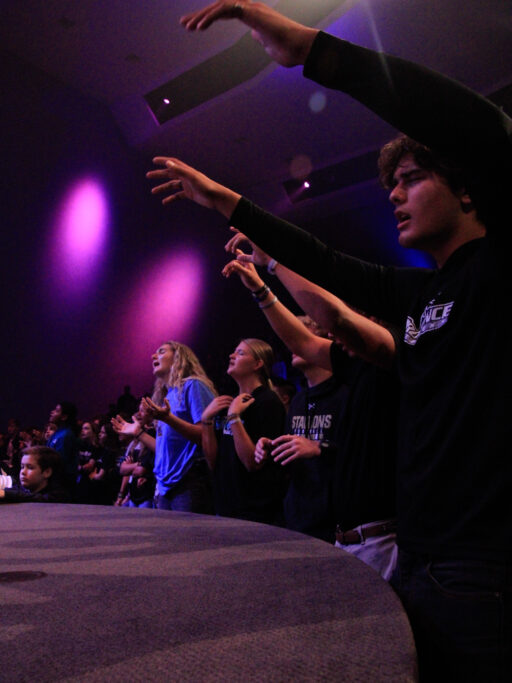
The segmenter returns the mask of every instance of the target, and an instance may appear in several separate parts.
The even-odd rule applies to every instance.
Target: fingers
[[[281,444],[290,442],[290,441],[294,439],[294,435],[290,434],[286,434],[278,437],[272,440],[271,443],[272,447],[280,446]]]
[[[182,185],[180,180],[171,180],[162,184],[155,186],[150,190],[153,195],[182,190]]]
[[[227,242],[225,246],[225,250],[232,253],[235,253],[241,243],[246,242],[250,242],[246,236],[241,232],[237,231],[237,233]],[[236,229],[230,228],[234,230]]]
[[[241,275],[246,272],[247,268],[242,264],[235,260],[230,262],[223,268],[221,272],[224,277],[230,277],[234,273]]]
[[[253,255],[251,254],[247,254],[239,251],[237,255],[237,260],[241,263],[249,264],[253,264]]]
[[[180,21],[181,25],[189,31],[198,30],[205,30],[214,22],[219,19],[223,19],[236,18],[241,16],[241,2],[224,2],[220,1],[211,4],[196,12],[181,17]]]

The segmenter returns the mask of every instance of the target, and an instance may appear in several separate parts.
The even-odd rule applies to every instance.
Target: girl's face
[[[174,361],[174,352],[168,344],[162,344],[152,356],[151,356],[153,368],[153,375],[164,378],[168,376]]]
[[[244,342],[240,342],[240,343],[229,357],[229,363],[227,373],[234,378],[246,377],[253,374],[257,374],[262,365],[262,361],[255,359],[249,346]]]
[[[87,439],[91,439],[93,436],[93,431],[90,423],[86,422],[82,424],[81,434],[81,438],[87,440]]]

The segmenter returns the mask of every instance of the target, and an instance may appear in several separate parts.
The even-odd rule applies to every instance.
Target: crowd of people
[[[512,665],[512,527],[507,507],[512,471],[507,451],[510,441],[510,331],[502,319],[509,299],[508,256],[508,190],[512,183],[512,122],[501,110],[460,84],[413,63],[359,47],[290,20],[259,2],[221,0],[180,20],[187,31],[204,30],[220,18],[244,22],[271,57],[285,67],[303,65],[305,77],[352,96],[403,132],[381,150],[380,175],[395,210],[400,245],[427,251],[438,263],[435,269],[381,267],[341,254],[298,228],[270,214],[174,157],[155,157],[156,169],[147,173],[166,206],[184,198],[223,214],[235,231],[225,248],[233,257],[222,273],[227,277],[238,277],[274,330],[292,352],[293,365],[304,374],[305,387],[285,405],[278,399],[271,377],[271,350],[263,340],[243,339],[229,357],[228,371],[239,391],[219,397],[194,353],[182,344],[166,340],[153,356],[154,395],[143,400],[133,418],[120,415],[111,420],[114,432],[129,443],[119,469],[112,468],[116,452],[108,444],[110,424],[105,422],[97,442],[93,423],[83,423],[81,459],[69,457],[74,411],[60,403],[52,413],[53,434],[32,430],[28,437],[47,441],[47,446],[30,445],[23,452],[20,486],[23,491],[47,491],[57,466],[40,455],[49,446],[60,453],[61,481],[99,502],[113,499],[110,471],[118,472],[119,500],[137,506],[135,489],[147,487],[140,503],[166,509],[208,512],[283,525],[339,545],[372,566],[393,585],[404,604],[416,638],[421,680],[508,680]],[[279,301],[255,267],[267,268],[265,279],[278,278],[310,318],[298,319]]]

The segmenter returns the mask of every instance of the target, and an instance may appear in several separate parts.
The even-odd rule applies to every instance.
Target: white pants
[[[350,553],[374,569],[387,581],[391,578],[397,562],[398,552],[395,533],[388,534],[366,538],[363,543],[347,544],[342,544],[336,541],[334,545]],[[365,528],[381,522],[372,522],[355,528],[362,536]]]

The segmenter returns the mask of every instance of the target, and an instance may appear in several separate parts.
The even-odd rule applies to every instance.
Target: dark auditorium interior
[[[185,32],[178,19],[206,4],[200,0],[79,0],[3,0],[0,9],[2,266],[0,270],[2,328],[0,433],[14,416],[24,425],[45,425],[56,401],[74,401],[81,419],[107,413],[127,384],[136,398],[152,392],[151,355],[163,341],[175,339],[193,348],[221,394],[234,390],[226,373],[228,355],[242,338],[263,338],[275,348],[277,373],[297,383],[288,352],[235,277],[223,278],[220,272],[229,259],[223,247],[231,235],[225,218],[185,200],[163,207],[146,177],[155,156],[175,156],[273,213],[309,231],[328,244],[358,258],[385,265],[433,267],[429,255],[399,246],[393,209],[378,179],[377,152],[397,131],[353,99],[303,78],[301,67],[286,69],[267,60],[243,23],[221,20],[204,32]],[[0,604],[8,610],[9,622],[0,625],[3,645],[0,680],[267,681],[415,681],[417,676],[413,637],[397,596],[372,570],[315,538],[250,521],[144,510],[140,512],[104,506],[62,506],[0,505]],[[512,14],[509,1],[483,0],[266,0],[266,4],[296,20],[357,44],[417,62],[457,80],[486,97],[512,116]],[[277,281],[271,288],[294,313],[301,310]]]

